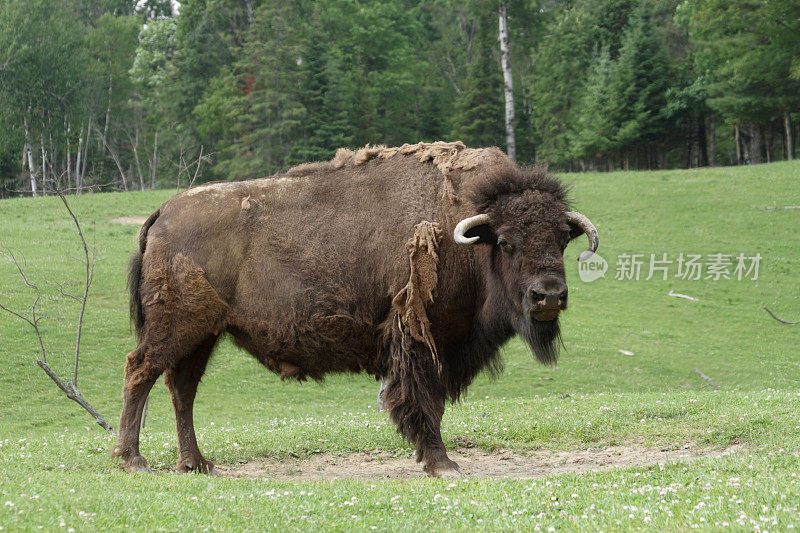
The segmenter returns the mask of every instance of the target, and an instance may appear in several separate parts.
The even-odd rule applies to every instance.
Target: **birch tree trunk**
[[[50,127],[49,136],[49,141],[50,157],[49,161],[50,167],[50,173],[52,181],[57,181],[59,178],[59,173],[57,167],[56,169],[57,160],[55,147],[53,142],[52,131],[52,127]]]
[[[34,158],[32,152],[32,146],[29,122],[27,116],[24,118],[25,142],[25,149],[28,161],[28,165],[30,177],[32,196],[36,196],[37,194],[36,174]]]
[[[140,185],[140,190],[145,190],[145,184],[141,168],[140,159],[138,153],[139,129],[136,127],[134,139],[131,141],[135,164]]]
[[[105,122],[103,132],[103,142],[107,138],[107,134],[109,125],[110,113],[111,102],[113,82],[113,78],[109,74],[109,80],[108,97],[107,108],[105,116]]]
[[[768,125],[763,133],[764,139],[763,138],[765,150],[764,151],[767,163],[771,162],[771,154],[772,146],[774,138],[772,130]]]
[[[794,150],[792,131],[791,118],[788,110],[784,110],[783,117],[784,126],[785,132],[786,144],[787,156],[787,160],[793,160]]]
[[[47,173],[46,156],[46,152],[43,131],[40,135],[41,161],[42,177],[42,191],[45,196],[47,193]]]
[[[77,149],[75,169],[75,186],[78,193],[80,193],[81,187],[81,181],[80,177],[81,171],[81,159],[83,147],[83,131],[82,126],[83,125],[79,124],[79,141]],[[88,138],[87,143],[88,145]]]
[[[153,156],[151,167],[151,189],[155,189],[156,177],[157,161],[158,139],[158,130],[156,129],[154,137],[154,141]]]
[[[105,135],[101,135],[99,131],[97,131],[98,134],[102,143],[108,152],[111,156],[117,167],[122,181],[124,191],[127,192],[128,190],[127,181],[123,167],[119,156],[116,151],[108,143]]]
[[[91,114],[89,118],[87,127],[86,138],[84,145],[84,149],[83,160],[80,177],[80,187],[83,188],[86,166],[88,159],[88,150],[89,148],[93,117]]]
[[[70,145],[70,141],[69,137],[71,132],[71,126],[69,122],[68,123],[65,115],[66,144],[66,163],[67,185],[67,192],[71,189],[71,166],[70,157],[71,153]]]
[[[505,125],[506,131],[507,153],[508,157],[514,162],[516,158],[516,147],[514,127],[513,81],[510,60],[507,12],[507,2],[500,2],[499,19],[499,35],[501,54],[501,63],[504,81],[505,111]]]
[[[742,165],[743,161],[741,145],[741,141],[740,128],[738,124],[734,124],[734,138],[735,144],[737,165]]]

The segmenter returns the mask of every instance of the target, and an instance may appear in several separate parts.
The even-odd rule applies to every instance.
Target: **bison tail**
[[[142,307],[140,290],[143,259],[143,255],[146,245],[148,231],[160,214],[160,209],[149,216],[140,230],[138,235],[139,245],[138,249],[131,258],[128,271],[128,287],[130,294],[130,317],[136,330],[137,335],[141,335],[141,329],[144,324],[144,316]]]

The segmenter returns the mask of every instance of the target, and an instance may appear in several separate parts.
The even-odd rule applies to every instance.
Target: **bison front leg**
[[[460,477],[458,465],[447,456],[440,429],[445,403],[444,389],[430,350],[426,345],[396,331],[391,345],[390,366],[389,375],[385,378],[382,393],[384,402],[390,413],[390,417],[397,426],[399,432],[416,447],[416,458],[418,462],[424,462],[424,471],[433,477]]]

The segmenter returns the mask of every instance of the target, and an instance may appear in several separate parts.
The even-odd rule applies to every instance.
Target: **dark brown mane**
[[[546,169],[542,167],[522,168],[513,168],[505,167],[489,175],[484,179],[472,183],[467,194],[479,212],[485,212],[488,207],[504,196],[520,194],[528,190],[537,190],[543,193],[551,195],[557,200],[568,204],[569,187],[563,183],[557,178],[547,173]]]

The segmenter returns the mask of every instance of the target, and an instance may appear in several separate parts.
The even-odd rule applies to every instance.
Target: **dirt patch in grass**
[[[126,224],[142,226],[149,216],[131,216],[129,217],[120,217],[112,219],[111,218],[111,222],[119,224]]]
[[[510,478],[517,479],[534,478],[553,474],[594,472],[615,468],[674,463],[710,457],[720,457],[743,451],[743,445],[733,444],[722,448],[686,445],[678,449],[669,449],[628,446],[616,446],[598,450],[556,451],[541,450],[526,452],[503,449],[491,452],[468,448],[460,448],[448,452],[450,457],[458,463],[463,474],[470,478]],[[246,478],[265,478],[302,481],[348,479],[405,479],[425,476],[420,465],[411,458],[397,458],[383,450],[345,455],[319,454],[306,459],[268,459],[251,461],[235,466],[217,466],[219,472],[223,477]]]

